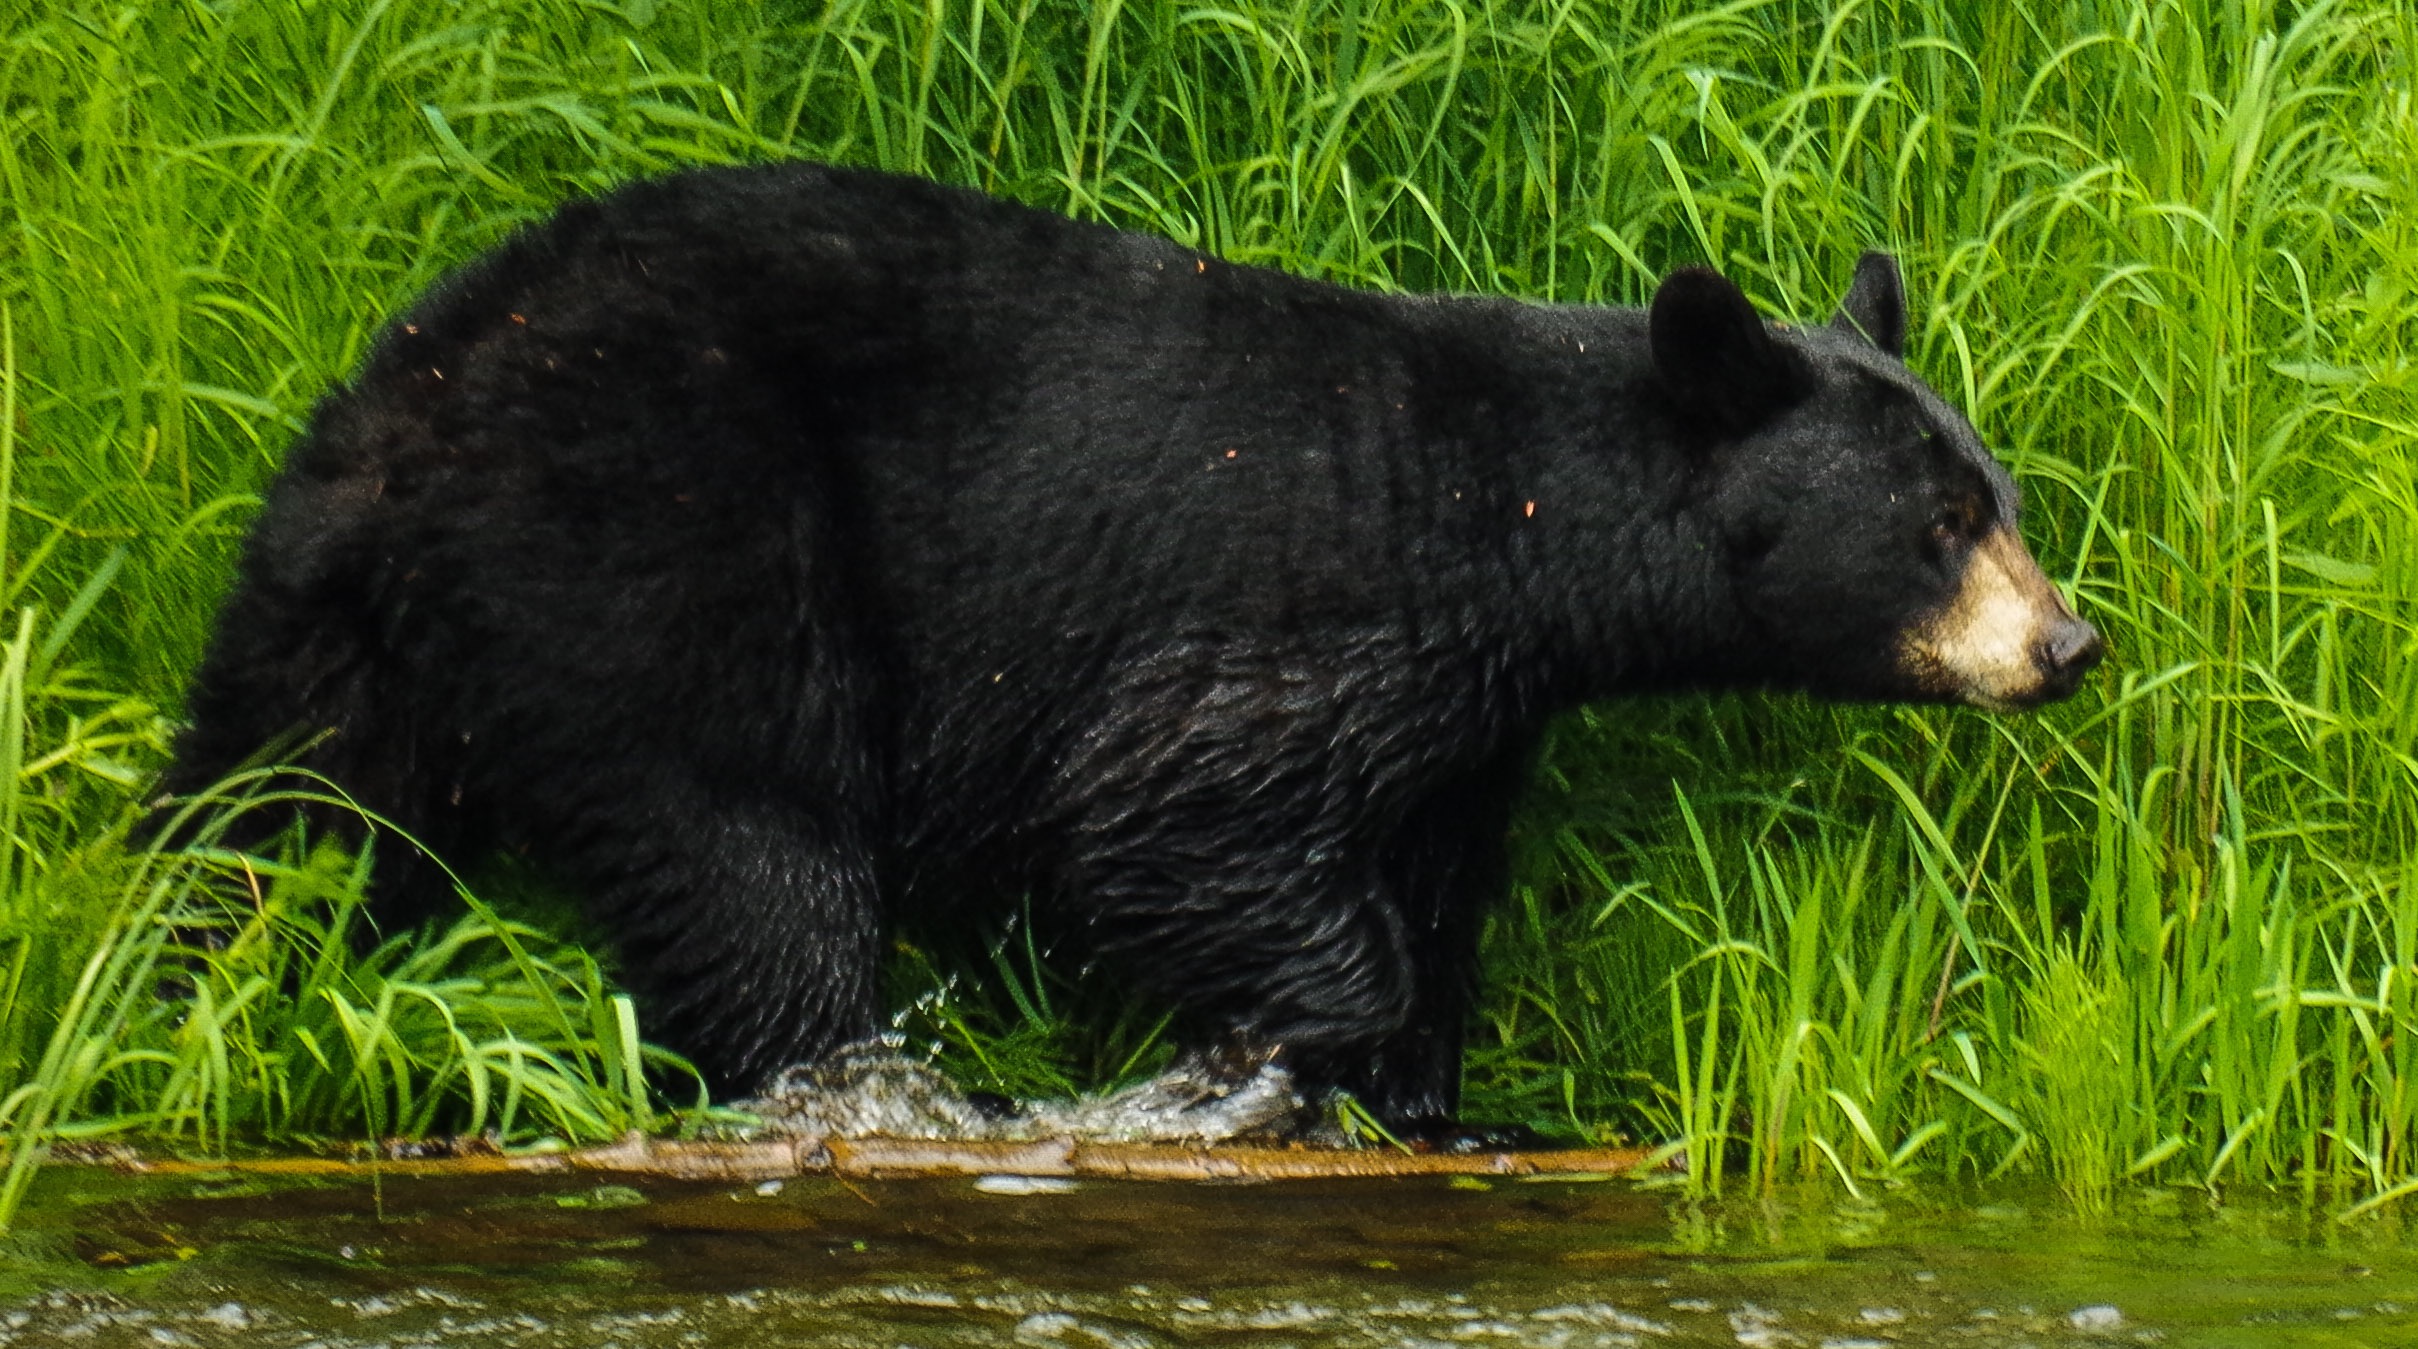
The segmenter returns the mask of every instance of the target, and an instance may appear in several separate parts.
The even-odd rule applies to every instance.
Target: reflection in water
[[[627,1345],[1023,1345],[1118,1349],[1165,1345],[1801,1346],[1805,1349],[1887,1349],[1902,1345],[2365,1345],[2418,1343],[2418,1254],[2392,1218],[2350,1228],[2292,1210],[2217,1207],[2200,1195],[2154,1194],[2095,1224],[2062,1217],[2055,1201],[1754,1204],[1695,1210],[1623,1182],[1354,1181],[1252,1185],[1022,1184],[1007,1179],[860,1183],[810,1178],[752,1186],[535,1177],[389,1178],[381,1186],[123,1178],[63,1168],[45,1174],[21,1229],[0,1251],[0,1344],[118,1346]]]

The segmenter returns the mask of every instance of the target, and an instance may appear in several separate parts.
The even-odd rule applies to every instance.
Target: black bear
[[[2069,693],[2101,650],[2016,538],[2017,491],[1962,417],[1900,364],[1905,312],[1895,263],[1867,254],[1830,326],[1769,325],[1714,272],[1678,271],[1642,310],[1360,293],[910,178],[793,164],[683,174],[574,203],[443,282],[382,334],[355,381],[325,398],[268,496],[201,671],[170,789],[192,792],[276,742],[447,857],[512,849],[565,880],[612,935],[654,1033],[731,1091],[876,1032],[883,933],[898,916],[970,893],[1040,895],[1196,1045],[1273,1052],[1306,1088],[1346,1087],[1389,1125],[1421,1134],[1451,1127],[1480,908],[1504,888],[1506,814],[1543,724],[1562,708],[1635,691],[1751,686],[2020,708]],[[387,848],[381,902],[406,917],[445,893]]]

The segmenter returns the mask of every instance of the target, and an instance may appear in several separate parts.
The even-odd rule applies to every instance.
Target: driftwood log
[[[151,1159],[123,1154],[91,1158],[137,1174],[170,1174],[231,1171],[268,1175],[429,1175],[604,1173],[753,1183],[802,1176],[828,1175],[850,1178],[917,1178],[986,1175],[1164,1181],[1263,1181],[1444,1175],[1607,1177],[1634,1171],[1650,1156],[1645,1148],[1431,1154],[1395,1150],[1103,1143],[1061,1138],[1014,1142],[857,1138],[696,1141],[653,1140],[634,1135],[612,1145],[577,1150],[513,1155],[475,1146],[449,1155],[390,1158],[298,1157],[251,1159]]]

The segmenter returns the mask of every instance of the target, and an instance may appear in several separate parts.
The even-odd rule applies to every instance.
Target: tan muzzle
[[[2078,617],[2041,570],[2012,528],[1994,526],[1973,549],[1956,595],[1908,632],[1900,649],[1904,666],[1927,692],[1995,709],[2027,708],[2068,696],[2105,653],[2098,631]]]

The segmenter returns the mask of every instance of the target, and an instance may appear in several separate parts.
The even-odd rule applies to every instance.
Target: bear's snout
[[[2034,661],[2043,676],[2044,700],[2058,700],[2070,695],[2089,672],[2099,664],[2104,655],[2105,646],[2099,632],[2089,623],[2069,613],[2062,616],[2034,649]]]
[[[1990,530],[1973,549],[1954,595],[1907,633],[1901,653],[1907,672],[1931,695],[1998,709],[2026,709],[2069,696],[2104,655],[2104,643],[2096,629],[2074,613],[2011,528],[2001,525]]]

